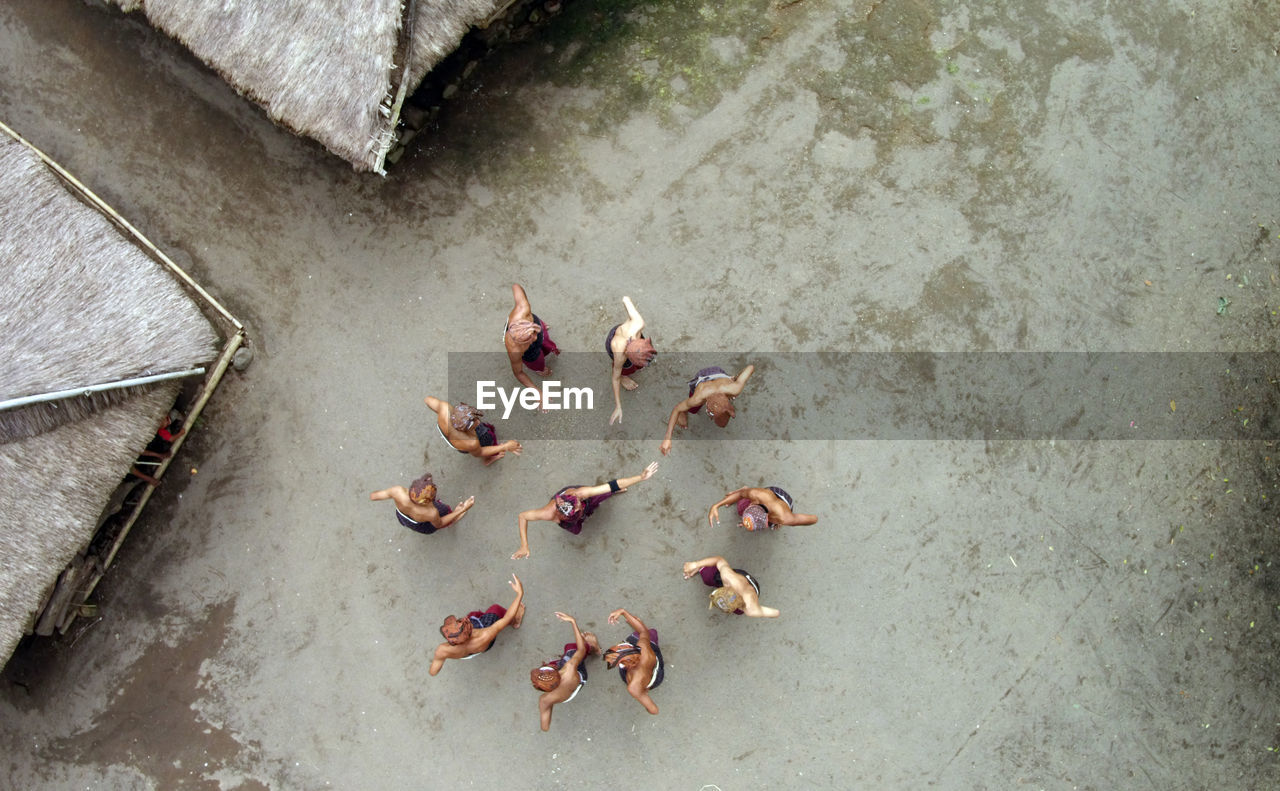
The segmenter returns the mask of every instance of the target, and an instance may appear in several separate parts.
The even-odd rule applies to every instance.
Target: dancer
[[[605,350],[611,361],[611,384],[616,406],[610,417],[609,424],[620,423],[622,418],[620,386],[632,391],[639,386],[631,377],[655,358],[656,352],[652,344],[642,333],[645,323],[628,296],[623,296],[623,302],[628,314],[628,319],[610,330],[605,340]]]
[[[438,431],[446,443],[456,451],[469,454],[484,461],[485,466],[489,466],[505,456],[508,451],[520,456],[523,446],[515,439],[499,443],[494,425],[479,420],[485,414],[469,404],[459,403],[456,407],[442,400],[427,396],[424,400],[429,409],[436,413]]]
[[[587,657],[599,651],[599,644],[595,635],[590,632],[581,632],[574,617],[556,611],[556,617],[571,624],[574,632],[574,642],[564,645],[561,658],[550,660],[530,672],[533,687],[544,693],[540,696],[538,704],[542,731],[549,731],[554,705],[572,700],[588,681],[587,669],[583,663]]]
[[[705,403],[709,416],[717,426],[723,429],[736,414],[732,402],[740,393],[754,371],[754,365],[749,365],[732,378],[721,367],[711,367],[700,370],[695,377],[688,382],[688,397],[673,408],[668,422],[666,434],[660,448],[662,455],[668,455],[671,448],[673,431],[677,425],[682,429],[688,428],[688,414],[697,414]]]
[[[652,462],[639,475],[613,480],[593,486],[570,486],[560,489],[544,507],[518,513],[518,526],[521,546],[510,558],[519,559],[530,557],[528,539],[528,523],[532,521],[549,521],[576,535],[580,533],[585,520],[606,500],[615,493],[625,491],[630,487],[653,476],[658,468],[658,462]]]
[[[817,523],[818,516],[793,512],[793,498],[780,487],[771,486],[766,488],[743,487],[731,492],[710,508],[708,515],[709,524],[716,527],[719,523],[718,509],[731,503],[736,503],[741,526],[748,531],[755,531],[787,525],[812,525]]]
[[[508,316],[503,338],[513,373],[518,381],[527,388],[538,390],[524,369],[526,368],[544,377],[552,373],[546,358],[548,354],[560,355],[560,351],[549,335],[549,326],[533,313],[524,290],[519,284],[513,284],[512,289],[515,304]]]
[[[412,482],[408,489],[399,485],[371,493],[370,500],[377,501],[390,499],[395,502],[397,518],[401,525],[422,534],[429,535],[440,529],[447,528],[462,518],[474,503],[474,496],[468,498],[453,509],[436,498],[437,490],[430,472]]]
[[[523,602],[523,586],[516,575],[512,573],[512,579],[509,583],[517,594],[509,609],[493,603],[486,611],[473,611],[461,620],[450,614],[439,629],[447,641],[436,648],[428,671],[431,676],[437,675],[447,659],[465,659],[489,650],[498,634],[509,625],[516,630],[520,628],[525,610]]]
[[[608,623],[613,624],[624,618],[634,631],[623,643],[616,644],[604,653],[605,665],[612,670],[616,665],[629,693],[652,715],[657,715],[660,711],[649,695],[649,690],[657,688],[664,679],[664,663],[658,643],[658,635],[656,629],[649,629],[637,618],[620,607],[608,616]]]
[[[749,573],[741,569],[733,569],[723,557],[713,556],[700,560],[683,564],[684,579],[688,579],[698,573],[706,586],[716,588],[710,595],[710,608],[718,608],[723,612],[758,617],[774,618],[780,615],[779,609],[761,606],[759,599],[759,584]]]

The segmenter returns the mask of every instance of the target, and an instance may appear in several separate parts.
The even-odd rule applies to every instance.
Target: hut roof
[[[178,40],[246,96],[262,105],[273,120],[296,132],[313,138],[360,169],[382,173],[385,156],[392,143],[401,101],[439,61],[455,49],[469,28],[508,4],[507,0],[202,0],[110,0],[126,11],[142,9],[152,24]]]
[[[34,150],[11,136],[0,134],[0,259],[6,262],[0,280],[0,400],[196,367],[215,358],[219,335],[170,272],[154,260],[95,206],[80,199]],[[93,536],[105,505],[172,405],[181,383],[168,382],[131,388],[94,401],[78,398],[0,411],[0,661],[7,659],[60,573]]]

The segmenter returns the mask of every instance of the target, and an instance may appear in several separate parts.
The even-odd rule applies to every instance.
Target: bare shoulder
[[[457,646],[445,642],[438,645],[433,656],[437,659],[458,659],[468,655],[465,651],[465,646]]]
[[[485,651],[494,641],[499,631],[501,630],[499,626],[495,625],[479,629],[474,631],[471,638],[463,647],[467,656]]]
[[[450,426],[446,429],[442,429],[450,444],[455,448],[459,450],[464,450],[469,452],[477,450],[481,447],[478,438],[468,433],[456,431]]]

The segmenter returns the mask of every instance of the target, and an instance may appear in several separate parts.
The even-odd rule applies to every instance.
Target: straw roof
[[[0,259],[6,263],[0,279],[0,400],[196,367],[214,358],[219,338],[213,327],[166,269],[152,259],[102,213],[73,194],[30,147],[0,135]],[[79,398],[0,412],[0,657],[6,660],[61,571],[90,540],[108,500],[173,403],[181,382],[169,382],[124,390],[93,401]]]
[[[382,173],[384,158],[391,145],[403,95],[412,92],[430,69],[455,49],[469,28],[509,2],[502,0],[110,0],[127,12],[142,9],[152,24],[178,40],[246,96],[262,105],[275,122],[315,139],[359,169]]]
[[[107,501],[177,395],[179,383],[167,382],[98,413],[93,419],[78,421],[34,437],[16,440],[0,447],[0,661],[7,660],[26,630],[29,619],[39,610],[59,574],[92,539]]]
[[[0,260],[5,262],[0,302],[0,399],[14,398],[187,368],[212,358],[216,333],[173,278],[96,210],[76,199],[28,147],[7,137],[0,137],[0,228]],[[0,440],[28,436],[91,413],[94,405],[81,400],[0,413]],[[122,397],[100,396],[97,403]]]

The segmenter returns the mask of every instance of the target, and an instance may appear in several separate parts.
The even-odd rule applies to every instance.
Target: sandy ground
[[[594,353],[630,293],[666,352],[623,406],[667,409],[691,373],[666,363],[682,350],[768,360],[774,351],[1273,351],[1278,303],[1279,2],[1011,2],[575,3],[536,39],[488,59],[386,179],[357,174],[313,143],[276,128],[180,47],[143,23],[75,0],[8,0],[0,6],[0,116],[101,194],[248,324],[258,358],[228,378],[98,593],[102,616],[57,639],[22,645],[0,676],[0,787],[35,789],[589,788],[618,781],[650,788],[1273,788],[1280,784],[1276,646],[1280,619],[1275,449],[1267,441],[787,440],[788,421],[822,421],[821,409],[772,400],[795,384],[776,364],[758,375],[728,436],[758,436],[766,419],[779,439],[679,443],[656,477],[606,505],[578,537],[535,525],[532,558],[514,562],[515,516],[565,485],[636,472],[657,456],[657,439],[535,441],[491,469],[443,448],[421,399],[447,390],[448,353],[494,351],[514,280],[523,283],[564,349]],[[624,605],[659,630],[670,669],[649,717],[597,663],[587,688],[541,734],[527,672],[571,636],[552,611],[569,610],[606,642],[625,636],[604,617]],[[528,586],[528,618],[485,656],[426,674],[443,616],[509,600],[513,570]],[[764,535],[705,525],[705,507],[736,485],[780,483],[821,523]],[[478,505],[457,528],[425,538],[401,528],[369,491],[408,480],[430,468],[449,503],[474,493]],[[700,583],[681,581],[680,562],[716,553],[759,576],[776,622],[711,615]]]

